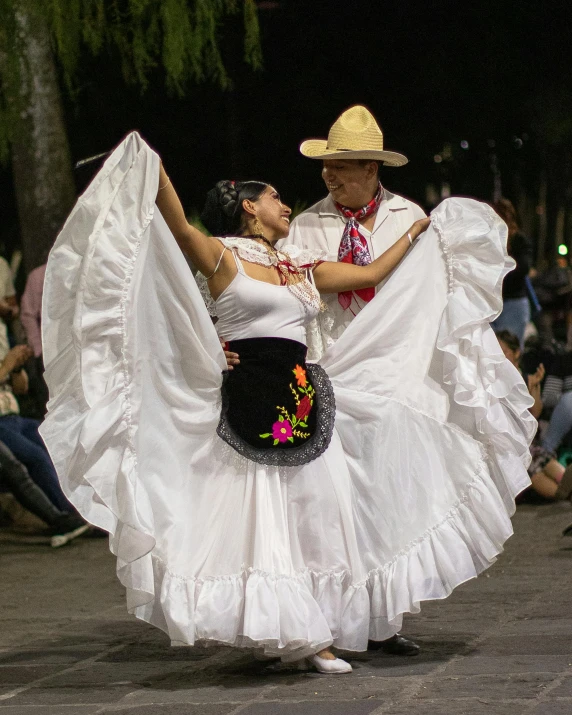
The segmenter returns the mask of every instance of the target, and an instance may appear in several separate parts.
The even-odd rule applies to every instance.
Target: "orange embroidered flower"
[[[301,366],[297,365],[293,371],[294,375],[295,375],[298,386],[306,387],[307,383],[306,372]]]

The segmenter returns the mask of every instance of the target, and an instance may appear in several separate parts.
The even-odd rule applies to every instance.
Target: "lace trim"
[[[226,237],[217,239],[224,245],[231,249],[236,251],[241,259],[251,262],[266,266],[273,266],[277,264],[276,257],[268,252],[265,246],[251,239],[239,237]],[[294,266],[298,268],[306,266],[311,266],[319,261],[323,261],[327,259],[327,254],[325,251],[308,249],[301,249],[291,243],[277,250],[277,253],[285,254],[291,261]]]
[[[306,368],[316,392],[317,423],[314,435],[301,446],[288,449],[263,448],[256,448],[249,444],[232,429],[226,418],[226,397],[223,384],[222,397],[223,401],[220,421],[217,430],[217,434],[238,453],[250,460],[263,465],[292,467],[309,463],[325,452],[330,443],[333,431],[335,419],[335,398],[333,388],[325,370],[319,365],[307,364]]]
[[[204,303],[211,317],[218,317],[216,308],[216,304],[210,293],[206,277],[198,271],[195,276],[196,283]]]

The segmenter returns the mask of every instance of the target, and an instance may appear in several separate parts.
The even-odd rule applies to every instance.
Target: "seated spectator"
[[[24,465],[16,459],[12,452],[0,441],[0,486],[6,487],[21,505],[43,521],[49,526],[52,537],[51,543],[53,547],[60,547],[88,530],[89,526],[79,514],[63,512],[56,508],[40,488],[33,481]]]
[[[550,360],[550,364],[545,381],[542,393],[543,405],[549,409],[553,408],[549,423],[542,440],[543,447],[550,451],[557,451],[561,446],[565,438],[572,430],[572,353],[556,355]]]
[[[44,443],[38,432],[39,421],[20,416],[18,402],[14,394],[26,394],[28,387],[27,373],[21,368],[33,352],[28,346],[18,345],[7,352],[0,365],[0,439],[14,455],[27,469],[32,479],[41,489],[58,509],[64,512],[75,513],[75,511],[62,492],[56,472]]]
[[[0,257],[0,355],[4,355],[9,349],[8,327],[13,319],[18,316],[19,311],[16,298],[16,293],[13,282],[11,269],[8,263],[4,258]]]
[[[38,414],[43,417],[46,411],[46,404],[48,400],[48,389],[43,376],[44,369],[42,351],[41,328],[41,317],[43,286],[46,269],[46,263],[31,271],[27,280],[25,289],[21,299],[21,322],[25,332],[28,345],[32,348],[34,356],[34,369],[31,373],[30,380],[31,392],[36,404]]]
[[[546,449],[540,442],[538,433],[531,447],[532,460],[528,470],[534,491],[543,497],[549,499],[568,499],[572,493],[572,464],[565,469],[557,460],[556,452]],[[507,330],[497,332],[497,338],[505,356],[520,372],[520,366],[519,362],[521,353],[519,340],[517,336]],[[529,391],[535,402],[530,409],[531,414],[538,420],[543,408],[540,388],[545,372],[543,364],[539,364],[535,373],[527,375],[526,379]]]

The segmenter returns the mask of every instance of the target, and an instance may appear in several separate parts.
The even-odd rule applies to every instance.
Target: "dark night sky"
[[[411,160],[405,168],[385,170],[381,178],[388,187],[424,203],[426,182],[439,182],[443,168],[432,159],[450,141],[458,160],[450,178],[453,192],[489,198],[492,188],[487,139],[495,138],[507,193],[511,191],[511,177],[517,169],[532,187],[537,175],[537,143],[530,122],[530,104],[551,85],[572,87],[571,15],[568,2],[519,0],[449,1],[355,2],[280,0],[275,8],[260,11],[265,70],[255,74],[243,64],[235,26],[225,28],[225,57],[236,88],[227,94],[211,86],[191,87],[184,100],[166,97],[159,74],[145,96],[123,86],[113,58],[85,59],[77,104],[66,107],[73,158],[77,159],[109,149],[127,132],[136,127],[161,154],[187,209],[201,206],[205,192],[220,178],[261,178],[274,182],[290,204],[298,199],[310,203],[324,194],[319,163],[299,156],[297,148],[301,140],[314,136],[323,137],[340,112],[353,103],[366,103],[377,116],[384,132],[386,147],[405,153]],[[3,231],[5,242],[15,223],[8,170],[1,172],[0,183],[8,207]],[[512,138],[526,132],[530,138],[520,150],[515,149]],[[78,189],[82,189],[93,171],[82,170],[78,175]],[[470,143],[467,153],[458,148],[462,138]]]

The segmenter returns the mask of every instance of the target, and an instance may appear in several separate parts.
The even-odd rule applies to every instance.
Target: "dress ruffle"
[[[436,346],[444,354],[443,369],[443,382],[451,388],[453,401],[457,409],[449,417],[472,431],[476,430],[490,451],[492,475],[508,509],[514,511],[514,497],[530,483],[521,466],[527,468],[530,461],[529,446],[536,432],[537,424],[529,409],[534,403],[519,372],[505,357],[489,324],[502,312],[502,281],[516,264],[506,253],[507,227],[491,208],[479,202],[466,199],[452,202],[445,201],[432,215],[432,223],[439,237],[447,264],[448,300],[440,325]]]
[[[485,248],[492,229],[482,205],[462,199],[444,203],[433,216],[443,245],[427,234],[321,361],[333,384],[338,410],[332,444],[322,456],[301,468],[263,467],[240,457],[217,436],[224,354],[188,267],[155,206],[159,159],[134,133],[112,155],[75,208],[50,255],[44,292],[44,349],[51,400],[42,431],[67,496],[90,522],[107,530],[131,613],[167,632],[174,644],[217,643],[261,649],[293,660],[333,643],[349,650],[365,650],[368,636],[381,641],[399,630],[403,613],[418,611],[421,600],[442,598],[492,563],[511,533],[512,496],[526,485],[527,446],[535,425],[526,411],[531,402],[518,373],[509,368],[487,323],[499,312],[501,279],[508,267],[501,225],[489,253]],[[449,229],[450,211],[484,221],[478,245]]]

